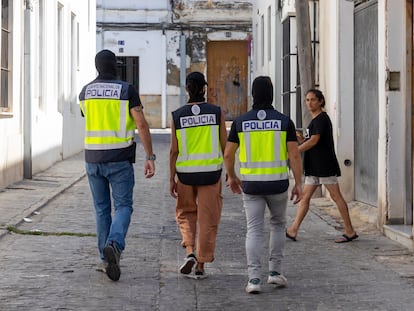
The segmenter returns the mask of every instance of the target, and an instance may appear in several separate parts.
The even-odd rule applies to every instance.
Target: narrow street
[[[358,222],[356,228],[361,238],[350,243],[334,244],[334,239],[341,234],[339,223],[325,210],[333,205],[326,199],[315,200],[299,234],[297,242],[287,241],[285,250],[284,273],[288,279],[288,288],[276,289],[266,284],[260,295],[247,295],[244,290],[247,281],[244,245],[245,219],[240,196],[234,195],[223,185],[224,206],[217,243],[216,260],[205,267],[209,277],[203,281],[182,278],[177,272],[185,254],[180,245],[180,237],[174,217],[175,201],[169,196],[169,133],[155,133],[153,137],[154,149],[157,156],[155,177],[146,181],[143,176],[143,157],[142,146],[138,144],[135,168],[134,212],[127,239],[127,245],[121,260],[121,278],[119,282],[111,282],[104,273],[94,271],[98,260],[96,244],[94,212],[87,179],[83,172],[83,154],[59,163],[50,169],[34,176],[33,181],[24,181],[13,185],[0,192],[0,222],[2,235],[0,239],[0,310],[142,310],[146,311],[219,310],[239,311],[248,310],[318,310],[409,311],[414,310],[414,268],[413,256],[407,249],[383,236],[371,227]],[[292,221],[297,206],[288,207],[288,224]],[[263,280],[265,280],[267,263],[266,253],[263,253]]]

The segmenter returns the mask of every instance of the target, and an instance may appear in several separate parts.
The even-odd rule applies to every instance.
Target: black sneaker
[[[106,273],[109,278],[114,281],[118,281],[120,277],[121,273],[120,267],[119,266],[120,256],[119,252],[113,242],[107,246],[103,249],[103,253],[105,258],[105,260],[108,264],[106,268]]]
[[[185,262],[181,265],[179,270],[181,274],[185,274],[186,275],[191,273],[193,267],[197,262],[197,260],[194,254],[190,254],[185,258]]]

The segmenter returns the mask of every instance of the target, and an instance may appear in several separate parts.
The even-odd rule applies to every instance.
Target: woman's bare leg
[[[345,234],[349,237],[353,237],[356,233],[352,225],[351,221],[347,204],[344,199],[341,193],[339,186],[339,184],[325,184],[325,186],[329,192],[332,199],[335,202],[337,206],[341,216],[344,223],[345,230]]]
[[[299,205],[299,207],[296,214],[294,222],[292,224],[286,231],[289,236],[296,238],[299,228],[309,209],[310,201],[312,196],[316,189],[317,189],[318,185],[307,185],[305,184],[303,191],[303,195]]]

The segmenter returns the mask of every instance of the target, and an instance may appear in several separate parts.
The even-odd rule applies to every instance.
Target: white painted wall
[[[342,176],[339,180],[342,193],[346,201],[351,201],[354,197],[354,167],[353,163],[354,157],[354,119],[353,96],[353,18],[354,3],[350,2],[337,0],[335,1],[320,1],[320,22],[319,27],[320,45],[319,78],[320,84],[319,89],[324,93],[326,101],[326,111],[331,119],[333,127],[333,132],[336,148],[337,157],[341,168]],[[345,159],[351,160],[352,166],[344,166]]]
[[[378,152],[379,168],[378,172],[379,206],[384,214],[391,218],[402,218],[405,209],[407,189],[406,178],[407,174],[411,175],[411,169],[407,162],[411,159],[406,159],[407,149],[411,146],[405,142],[411,137],[407,132],[410,123],[411,113],[411,100],[407,86],[407,58],[405,52],[407,48],[406,43],[406,5],[404,0],[397,0],[393,1],[379,0],[378,5],[379,16],[378,21],[379,45],[379,100],[380,118],[379,123],[380,127]],[[401,73],[400,83],[401,87],[400,91],[389,91],[387,85],[387,71],[396,71]]]
[[[337,41],[338,47],[336,51],[338,59],[337,68],[337,76],[336,80],[337,86],[336,98],[334,102],[337,104],[336,115],[337,128],[336,135],[336,148],[338,160],[341,167],[342,175],[340,181],[341,191],[346,201],[354,200],[354,105],[353,101],[354,95],[354,85],[353,81],[354,73],[354,38],[353,34],[354,16],[354,10],[353,3],[348,1],[338,1],[337,11],[338,21],[338,39]],[[351,160],[351,166],[345,166],[345,160]]]
[[[253,79],[258,76],[265,75],[270,77],[274,86],[274,107],[281,111],[281,83],[282,79],[281,60],[281,38],[281,29],[280,18],[277,6],[277,1],[267,0],[259,0],[253,2],[253,33],[255,34],[253,40],[253,60],[252,65]],[[264,18],[264,29],[262,29],[261,22],[262,15]],[[262,66],[261,56],[264,55],[264,65]],[[265,40],[262,43],[262,31]],[[269,8],[270,10],[270,22],[269,19]],[[269,45],[270,47],[270,54],[269,51]]]
[[[44,1],[44,16],[49,17],[44,20],[45,26],[44,32],[39,36],[43,36],[44,43],[43,54],[38,56],[43,58],[43,65],[39,64],[38,60],[33,57],[31,62],[32,66],[32,77],[39,77],[39,66],[42,66],[44,86],[42,90],[36,90],[32,93],[33,97],[32,114],[32,143],[33,171],[37,172],[45,169],[55,162],[62,159],[60,155],[62,138],[63,116],[59,113],[57,105],[57,6],[57,2],[52,0]],[[36,35],[35,20],[33,17],[32,22],[33,35],[32,37],[35,41]],[[39,98],[43,97],[43,108],[39,108]],[[35,47],[31,50],[35,53]]]
[[[167,22],[168,10],[167,0],[146,1],[140,0],[139,1],[133,0],[123,0],[119,1],[107,0],[97,0],[97,19],[99,22],[114,23],[138,23],[136,22],[156,23]]]
[[[94,64],[96,29],[95,22],[96,0],[44,0],[45,14],[45,31],[40,34],[39,29],[38,9],[39,1],[31,1],[30,24],[31,41],[30,45],[31,97],[31,136],[32,174],[42,171],[61,159],[79,152],[83,149],[83,134],[84,130],[83,119],[80,114],[77,98],[83,84],[95,78]],[[23,178],[23,140],[24,80],[24,23],[25,1],[13,1],[13,55],[11,59],[12,63],[13,87],[12,91],[13,111],[9,116],[0,115],[0,131],[3,137],[0,141],[0,187],[6,186]],[[79,65],[74,72],[70,67],[72,51],[71,20],[73,15],[79,24]],[[58,52],[57,14],[59,2],[62,7],[62,19],[61,48]],[[44,87],[40,90],[38,81],[41,57],[44,61],[42,66],[44,83]],[[38,42],[41,37],[44,42],[44,55],[39,55]],[[57,55],[60,51],[62,58],[62,69],[58,75]],[[58,105],[58,82],[61,86],[61,106]],[[40,98],[44,98],[44,108],[39,107]]]
[[[42,35],[45,39],[43,76],[45,87],[39,92],[33,92],[32,121],[32,140],[33,172],[44,170],[57,161],[81,151],[83,147],[83,139],[84,127],[77,103],[77,97],[83,84],[95,78],[94,60],[95,50],[95,1],[73,0],[58,1],[54,0],[45,0],[45,31]],[[79,68],[73,72],[69,66],[72,53],[71,32],[71,18],[72,14],[76,16],[79,26]],[[62,46],[63,71],[59,76],[58,69],[58,53],[57,44],[59,35],[57,31],[57,19],[58,3],[62,4]],[[62,92],[63,102],[62,107],[58,107],[58,79],[62,79]],[[38,60],[32,57],[32,69],[33,77],[38,77]],[[72,74],[77,76],[75,90],[70,89]],[[39,109],[39,96],[43,96],[45,105],[44,109]],[[33,25],[33,30],[37,26]]]
[[[3,187],[21,178],[23,171],[22,160],[23,156],[22,131],[22,119],[21,100],[22,96],[21,87],[21,77],[23,54],[22,41],[23,9],[21,5],[15,5],[13,9],[13,28],[19,35],[12,37],[13,55],[11,59],[12,67],[17,73],[12,79],[12,113],[0,113],[0,131],[1,135],[0,144],[0,187]]]
[[[161,85],[162,85],[160,77],[161,71],[161,59],[163,54],[162,49],[162,31],[109,31],[102,33],[102,41],[104,48],[111,50],[118,56],[138,56],[140,60],[139,62],[140,66],[140,83],[139,81],[140,88],[139,93],[149,95],[161,93]],[[118,40],[124,40],[125,44],[123,47],[125,51],[121,54],[119,53]]]

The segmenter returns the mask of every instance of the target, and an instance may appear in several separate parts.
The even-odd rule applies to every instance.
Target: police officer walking
[[[275,110],[272,105],[273,99],[273,84],[268,76],[260,76],[254,80],[252,86],[253,106],[251,110],[235,119],[231,127],[224,155],[224,161],[228,177],[227,182],[233,193],[243,194],[243,202],[247,223],[246,246],[248,281],[245,292],[258,294],[261,290],[261,255],[264,225],[264,213],[267,204],[270,214],[270,233],[268,270],[267,283],[279,286],[287,286],[287,279],[282,273],[282,261],[285,242],[286,211],[287,207],[289,179],[289,163],[295,180],[290,199],[294,199],[295,204],[300,201],[302,194],[301,181],[302,165],[294,124],[289,117]],[[235,173],[235,154],[239,147],[240,175],[241,181]]]
[[[205,278],[204,263],[213,261],[218,227],[221,218],[222,200],[221,190],[222,186],[221,179],[223,159],[223,151],[225,147],[227,137],[224,114],[218,106],[205,102],[205,92],[207,83],[203,74],[199,72],[191,72],[186,79],[186,89],[189,95],[188,104],[178,109],[172,113],[171,130],[170,171],[170,192],[172,197],[176,198],[176,219],[182,238],[181,244],[186,250],[186,256],[184,262],[179,270],[180,274],[198,279]],[[191,273],[195,265],[194,275]]]
[[[116,78],[116,57],[114,53],[108,50],[102,50],[95,56],[95,65],[99,75],[95,80],[84,86],[79,96],[81,111],[85,119],[85,150],[86,170],[94,202],[99,256],[102,261],[99,268],[105,272],[111,280],[118,281],[121,274],[119,264],[120,256],[125,247],[125,240],[133,210],[134,164],[136,155],[136,143],[133,139],[136,127],[146,154],[146,161],[144,165],[144,174],[146,178],[151,178],[155,171],[153,148],[148,124],[143,113],[143,108],[137,90],[130,84]],[[112,218],[111,214],[111,192],[115,211]]]

